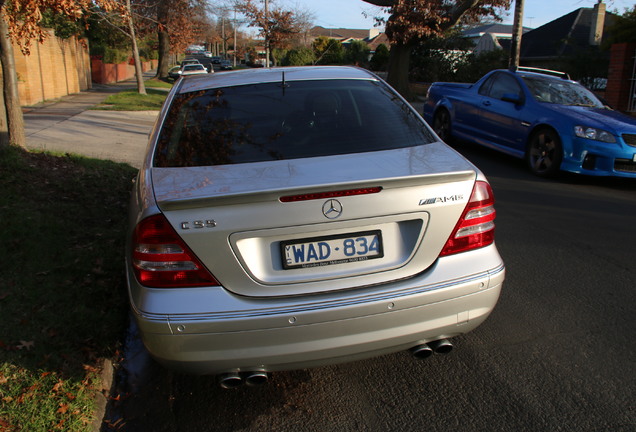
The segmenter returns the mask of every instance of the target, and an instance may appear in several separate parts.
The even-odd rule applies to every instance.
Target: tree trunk
[[[159,46],[158,50],[159,58],[157,72],[157,78],[161,79],[165,79],[168,77],[168,73],[170,66],[171,61],[170,56],[170,52],[169,33],[160,31],[158,34],[158,38]]]
[[[157,7],[158,37],[158,57],[157,78],[162,79],[168,79],[168,72],[171,65],[170,48],[170,39],[169,34],[165,29],[169,19],[169,1],[159,1]]]
[[[147,94],[143,78],[143,72],[140,59],[134,26],[134,23],[132,17],[132,12],[130,2],[130,0],[126,0],[127,10],[129,14],[128,22],[129,26],[130,34],[132,42],[134,62],[137,81],[137,85],[139,94],[145,95]]]
[[[0,131],[4,136],[4,130],[8,131],[8,141],[5,137],[0,138],[0,143],[6,143],[7,141],[11,144],[19,147],[26,148],[26,139],[24,129],[24,121],[19,98],[18,88],[13,48],[8,33],[8,27],[4,18],[4,14],[0,12],[0,61],[2,66],[3,92],[4,104],[6,111],[6,117],[1,118]]]
[[[410,88],[409,78],[410,62],[410,58],[412,47],[408,44],[404,44],[399,42],[391,46],[388,69],[388,75],[387,79],[388,83],[404,97],[407,99],[412,99],[413,95]]]

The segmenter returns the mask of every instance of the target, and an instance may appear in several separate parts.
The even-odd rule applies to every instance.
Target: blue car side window
[[[478,93],[483,96],[488,96],[491,87],[493,82],[494,81],[497,74],[493,74],[487,79],[486,80],[479,89]]]
[[[489,93],[489,96],[496,99],[502,99],[503,96],[507,94],[509,95],[511,94],[516,96],[521,97],[521,89],[519,85],[515,79],[508,75],[504,74],[497,74],[497,76],[493,83]]]

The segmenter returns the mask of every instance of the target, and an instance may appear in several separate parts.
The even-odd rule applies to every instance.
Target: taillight
[[[134,272],[139,282],[144,286],[165,288],[219,285],[217,281],[201,263],[178,235],[163,215],[159,214],[141,220],[135,229],[133,236],[133,248],[132,255]]]
[[[475,185],[469,202],[453,232],[439,255],[444,256],[454,254],[487,246],[494,242],[494,230],[495,226],[494,222],[496,214],[494,206],[494,198],[491,187],[487,182],[481,181],[477,181]]]

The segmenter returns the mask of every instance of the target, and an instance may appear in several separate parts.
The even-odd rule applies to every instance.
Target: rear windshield
[[[154,167],[173,167],[221,165],[333,155],[408,147],[431,143],[434,139],[422,122],[405,104],[382,84],[374,81],[350,80],[332,80],[261,84],[212,89],[176,95],[169,110],[158,139],[154,160]]]

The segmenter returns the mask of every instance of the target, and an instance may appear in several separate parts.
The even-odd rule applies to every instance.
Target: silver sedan
[[[408,349],[418,358],[451,350],[450,338],[473,330],[487,318],[498,300],[506,270],[494,242],[494,196],[486,179],[477,168],[437,138],[416,111],[381,79],[365,70],[347,67],[300,67],[244,70],[179,80],[173,87],[152,132],[146,156],[131,197],[127,258],[127,275],[131,306],[145,344],[152,356],[168,367],[195,374],[218,374],[223,387],[262,383],[273,372],[351,361]]]

